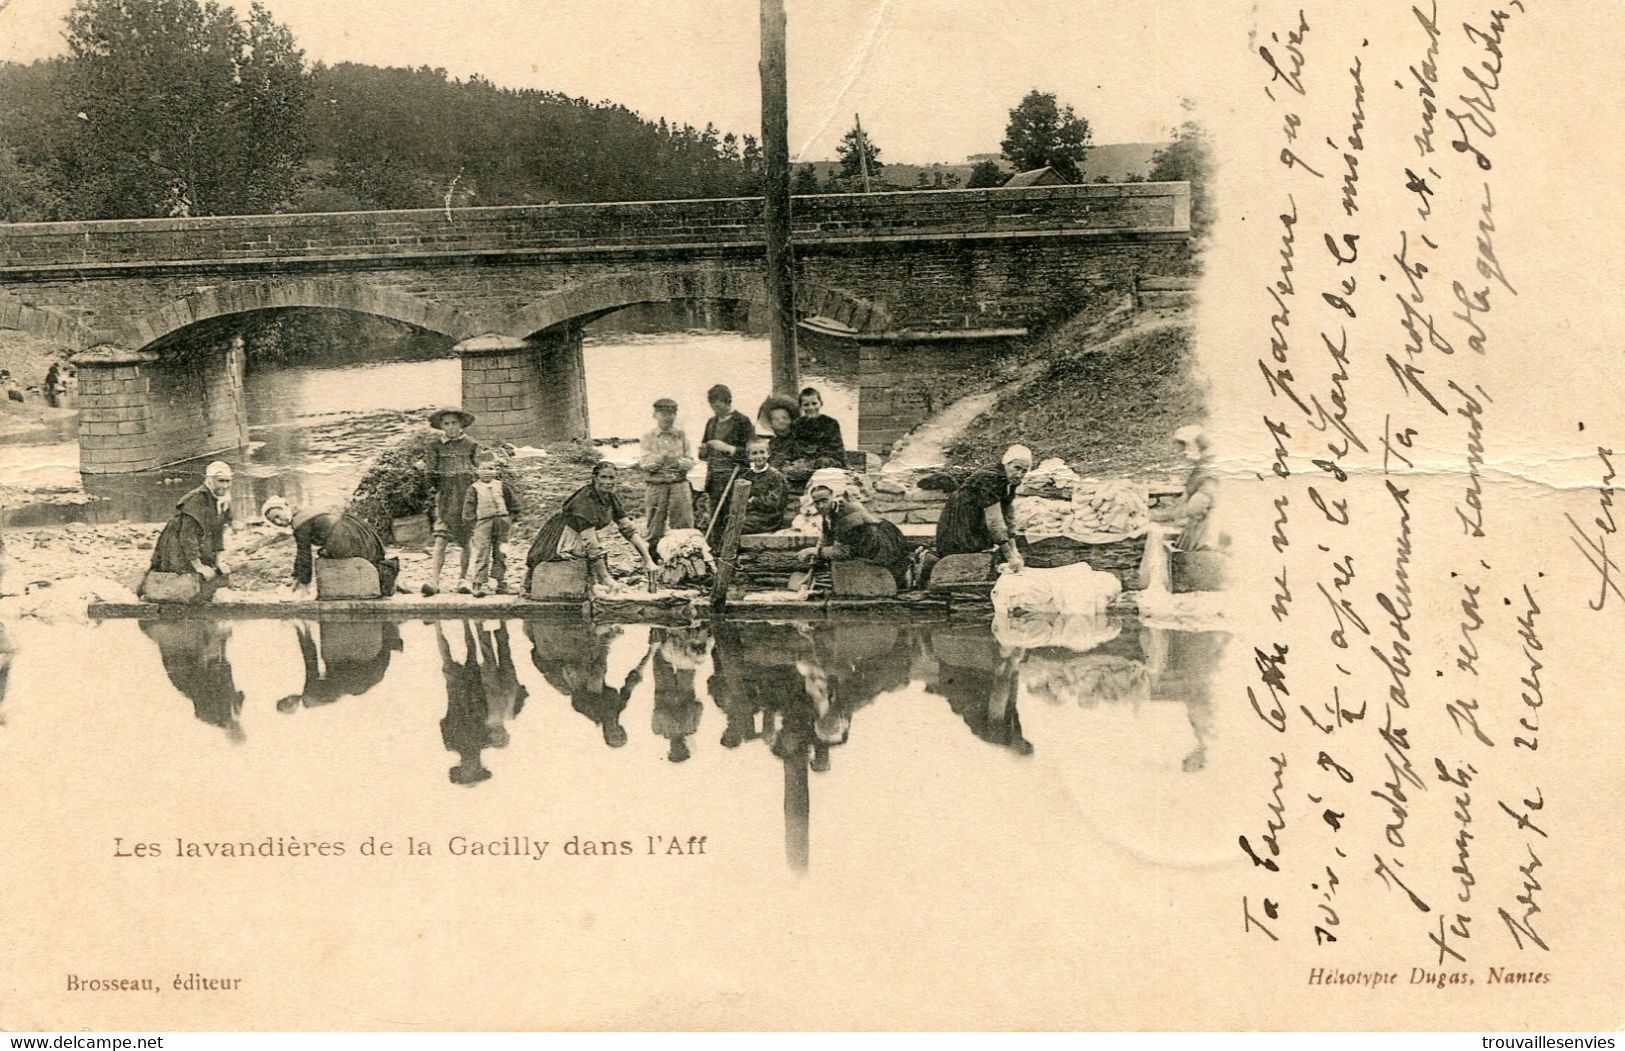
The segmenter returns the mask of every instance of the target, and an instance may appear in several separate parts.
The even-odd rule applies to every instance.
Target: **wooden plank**
[[[745,514],[745,510],[752,484],[747,474],[740,473],[734,480],[726,525],[723,532],[720,555],[716,560],[716,572],[711,602],[714,608],[720,610],[726,606],[728,589],[736,572],[739,555],[739,542]]]

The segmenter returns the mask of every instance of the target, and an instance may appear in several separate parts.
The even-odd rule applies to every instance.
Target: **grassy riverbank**
[[[1082,475],[1129,477],[1183,472],[1169,437],[1179,426],[1201,422],[1206,414],[1204,387],[1196,368],[1192,321],[1183,310],[1118,315],[1091,325],[1063,326],[1025,359],[1012,363],[987,385],[997,394],[991,407],[973,419],[957,437],[944,442],[944,458],[949,464],[971,466],[996,460],[1007,446],[1018,441],[1031,447],[1038,458],[1061,457]]]

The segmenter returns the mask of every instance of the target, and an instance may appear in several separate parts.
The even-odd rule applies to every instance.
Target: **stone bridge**
[[[199,354],[188,339],[190,326],[228,315],[286,307],[327,308],[380,315],[451,337],[463,362],[463,405],[478,416],[477,434],[496,439],[530,441],[588,435],[581,327],[631,304],[689,298],[765,302],[759,198],[356,213],[0,225],[0,327],[25,329],[75,351],[80,370],[81,469],[96,475],[144,470],[246,442],[241,346]],[[1189,187],[1184,182],[819,196],[795,198],[793,234],[799,314],[835,320],[858,349],[862,446],[882,451],[926,415],[941,376],[987,367],[989,357],[1068,315],[1129,293],[1140,276],[1181,275],[1189,270]]]

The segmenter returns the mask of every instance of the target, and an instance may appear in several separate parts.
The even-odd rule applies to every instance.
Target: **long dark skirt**
[[[333,559],[360,558],[372,563],[378,570],[381,594],[386,597],[394,593],[396,580],[401,569],[398,558],[389,558],[382,540],[374,528],[357,516],[344,513],[334,524],[326,542],[322,547],[319,557]]]
[[[889,521],[883,520],[857,526],[843,532],[841,539],[854,557],[879,564],[890,571],[900,586],[904,586],[912,558],[912,547],[895,524]]]

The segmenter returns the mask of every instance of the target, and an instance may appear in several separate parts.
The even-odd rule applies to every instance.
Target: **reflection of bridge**
[[[330,308],[384,316],[452,337],[463,362],[463,403],[480,417],[479,433],[490,438],[537,440],[587,434],[581,325],[631,304],[683,298],[763,303],[760,200],[734,199],[560,206],[12,225],[0,237],[0,327],[23,328],[79,352],[82,469],[98,475],[142,470],[246,441],[241,348],[212,351],[206,361],[187,351],[188,329],[211,318],[284,307]],[[944,379],[984,366],[988,353],[1090,303],[1128,293],[1139,275],[1183,274],[1189,266],[1189,187],[1174,183],[823,196],[796,199],[795,236],[799,312],[833,319],[852,330],[859,348],[860,432],[864,446],[880,450],[922,418]]]

